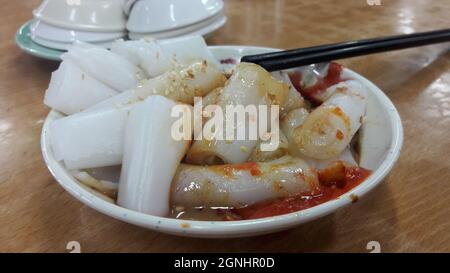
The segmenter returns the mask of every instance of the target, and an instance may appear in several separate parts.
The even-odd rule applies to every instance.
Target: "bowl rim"
[[[60,163],[55,160],[52,154],[47,133],[51,121],[62,115],[51,109],[44,123],[41,135],[41,147],[44,160],[50,172],[60,185],[73,196],[83,203],[95,210],[119,220],[160,232],[184,236],[193,237],[227,238],[249,236],[268,233],[299,225],[330,214],[340,208],[352,203],[350,196],[355,195],[360,198],[376,186],[380,184],[393,167],[399,157],[403,142],[403,129],[400,116],[394,105],[381,89],[364,77],[345,67],[346,72],[369,88],[372,93],[381,103],[387,112],[392,130],[392,136],[389,148],[384,159],[376,170],[364,182],[338,198],[305,210],[271,217],[248,220],[230,221],[213,221],[183,220],[149,215],[127,209],[106,201],[84,188],[72,178]],[[273,51],[281,49],[265,47],[228,45],[226,46],[209,46],[211,50],[239,50]]]

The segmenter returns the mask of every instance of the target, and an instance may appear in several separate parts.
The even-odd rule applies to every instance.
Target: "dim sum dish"
[[[75,42],[63,56],[61,65],[52,75],[44,103],[52,109],[44,124],[41,141],[43,156],[49,170],[62,187],[83,203],[114,218],[150,229],[183,236],[219,238],[250,236],[287,229],[331,213],[339,208],[355,202],[382,181],[399,157],[403,139],[401,120],[394,106],[382,91],[365,78],[335,62],[318,64],[270,73],[256,64],[240,62],[241,56],[269,52],[277,49],[242,46],[208,46],[200,35],[163,41],[151,40],[115,41],[109,50],[86,43]]]

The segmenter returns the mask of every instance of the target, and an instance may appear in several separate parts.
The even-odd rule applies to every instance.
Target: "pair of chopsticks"
[[[241,58],[241,62],[248,62],[257,64],[269,71],[281,70],[290,68],[335,60],[383,52],[422,46],[450,41],[450,29],[445,29],[433,31],[377,38],[344,42],[319,46],[295,49],[262,54],[245,56]]]

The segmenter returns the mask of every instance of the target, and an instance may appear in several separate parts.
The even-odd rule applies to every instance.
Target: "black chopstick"
[[[272,52],[263,54],[251,55],[243,57],[247,62],[253,62],[265,60],[278,58],[283,56],[287,53],[298,54],[306,54],[338,49],[348,48],[349,47],[359,45],[364,45],[378,42],[383,41],[389,41],[396,40],[404,38],[409,38],[425,36],[431,36],[435,35],[448,33],[450,29],[442,29],[444,30],[439,30],[402,35],[389,36],[376,38],[367,39],[350,41],[310,47],[305,48],[291,49],[289,50]]]
[[[271,71],[286,69],[306,65],[323,62],[328,62],[333,60],[377,53],[414,47],[450,41],[450,28],[442,30],[394,36],[370,39],[333,44],[283,51],[254,55],[245,56],[240,60],[243,62],[250,62],[258,64]]]

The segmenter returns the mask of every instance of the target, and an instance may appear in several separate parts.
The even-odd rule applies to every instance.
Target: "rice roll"
[[[178,65],[189,65],[197,61],[205,60],[211,64],[219,66],[217,61],[208,48],[202,36],[192,36],[162,40],[160,41],[149,38],[139,40],[125,41],[121,39],[114,42],[111,47],[111,51],[123,56],[137,66],[143,69],[146,73],[148,77],[156,77],[174,68]]]
[[[241,63],[235,67],[235,71],[225,86],[218,100],[217,104],[225,112],[224,116],[226,120],[227,113],[226,108],[228,105],[241,106],[245,107],[251,105],[259,106],[260,105],[282,105],[286,98],[288,91],[288,86],[272,77],[268,72],[258,65],[247,63]],[[225,133],[223,132],[218,132],[219,137],[210,138],[206,137],[197,137],[186,158],[187,162],[193,164],[241,163],[245,162],[252,152],[261,136],[258,135],[256,139],[251,139],[247,133],[246,139],[237,139],[236,137],[232,140],[225,138]],[[237,136],[238,132],[238,128],[245,128],[245,124],[241,124],[237,123],[233,125],[232,132],[227,132],[226,134]],[[257,121],[259,117],[249,112],[248,117],[249,123]],[[205,125],[205,127],[210,127],[217,121],[210,119]],[[269,119],[278,121],[278,112],[277,115],[268,117]],[[227,122],[233,122],[225,120],[224,127],[225,132]]]
[[[172,133],[172,125],[177,119],[171,116],[172,109],[178,103],[161,96],[151,96],[142,103],[134,107],[130,112],[130,116],[127,124],[124,145],[124,155],[119,185],[118,200],[119,205],[129,209],[157,216],[167,216],[169,212],[170,185],[176,171],[190,144],[190,140],[174,140]],[[191,106],[184,105],[184,111],[191,111]],[[190,124],[183,124],[188,126],[192,128]]]
[[[54,72],[52,74],[49,86],[45,94],[44,103],[48,106],[67,115],[73,114],[84,110],[106,99],[118,94],[118,91],[106,85],[92,77],[88,74],[84,72],[70,60],[67,60],[62,62],[59,68]]]
[[[284,197],[303,192],[310,192],[318,188],[319,184],[317,174],[317,172],[301,159],[286,156],[273,161],[260,163],[250,162],[239,164],[235,164],[208,166],[199,166],[182,164],[179,168],[175,177],[172,183],[171,203],[178,206],[189,207],[231,207],[236,208],[279,197]]]
[[[124,41],[123,39],[119,39],[112,43],[111,47],[111,51],[120,55],[126,58],[135,65],[141,68],[145,72],[147,77],[154,77],[158,76],[171,69],[173,65],[171,61],[162,50],[160,46],[156,40],[150,39],[144,39],[132,41]]]
[[[71,170],[76,169],[83,169],[110,166],[118,165],[122,163],[123,149],[123,142],[126,122],[128,117],[129,107],[116,108],[87,112],[82,112],[55,120],[51,123],[49,132],[52,149],[57,160],[63,160],[67,168]]]
[[[81,70],[92,77],[117,90],[118,91],[123,91],[134,88],[137,85],[142,73],[139,69],[125,58],[104,48],[87,45],[78,42],[69,48],[68,52],[62,55],[63,61],[70,60],[74,62]]]
[[[332,89],[333,95],[320,106],[311,112],[302,125],[294,130],[293,137],[295,145],[302,155],[317,159],[329,159],[338,156],[349,144],[353,136],[362,124],[366,109],[366,91],[362,84],[353,80],[340,83],[329,88]]]
[[[201,61],[192,64],[188,67],[175,69],[165,73],[161,76],[143,81],[136,89],[123,92],[116,96],[101,102],[88,110],[117,107],[127,105],[143,100],[149,96],[154,95],[161,95],[173,100],[193,105],[195,96],[202,97],[216,88],[224,85],[226,78],[220,70],[205,61]]]

